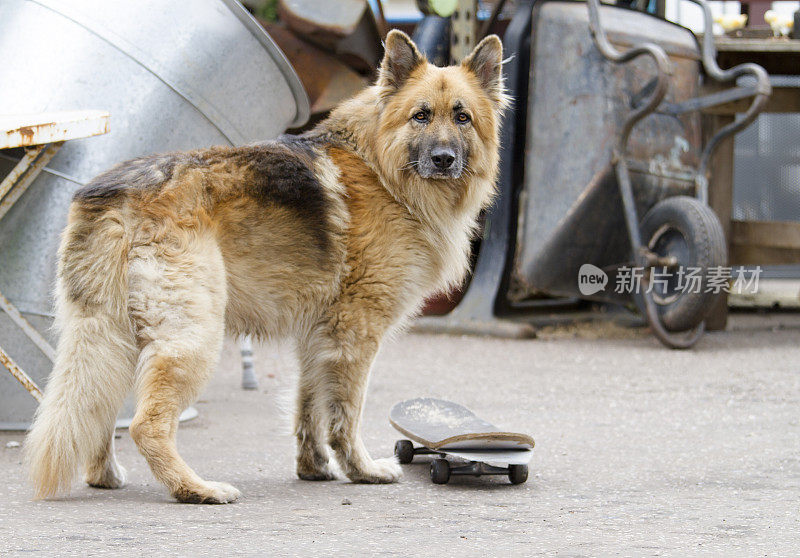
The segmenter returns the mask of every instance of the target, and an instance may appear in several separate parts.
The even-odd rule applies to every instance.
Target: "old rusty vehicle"
[[[722,71],[716,63],[710,10],[704,0],[690,0],[703,8],[706,29],[701,41],[689,30],[647,13],[619,6],[601,5],[598,0],[583,2],[526,0],[519,3],[503,39],[509,60],[505,66],[507,85],[515,97],[515,112],[504,121],[499,201],[489,214],[471,282],[458,307],[448,315],[431,319],[422,327],[521,336],[527,334],[526,324],[497,318],[554,304],[554,297],[572,297],[637,306],[658,339],[670,348],[688,348],[698,341],[704,330],[704,319],[721,291],[707,288],[706,278],[695,290],[686,289],[682,274],[688,269],[711,270],[726,266],[727,249],[720,222],[706,202],[711,158],[720,141],[744,128],[757,116],[771,92],[767,73],[758,65],[746,64]],[[735,122],[704,138],[700,111],[741,99],[752,99],[749,109]],[[581,268],[588,265],[608,280],[589,294],[578,285]],[[635,279],[637,288],[618,288]],[[728,84],[707,92],[710,84]]]

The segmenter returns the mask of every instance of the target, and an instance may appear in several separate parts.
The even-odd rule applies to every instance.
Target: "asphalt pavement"
[[[388,410],[399,400],[426,395],[455,400],[498,425],[531,434],[537,441],[527,484],[513,486],[500,477],[456,477],[447,486],[430,483],[428,458],[404,467],[405,476],[397,485],[355,485],[346,481],[302,482],[294,476],[294,448],[289,417],[297,368],[288,344],[266,344],[255,347],[259,391],[240,390],[240,364],[235,343],[227,341],[219,369],[197,405],[199,417],[180,426],[179,448],[186,461],[207,479],[230,482],[243,492],[238,503],[222,506],[176,504],[154,479],[126,431],[119,430],[118,456],[129,472],[129,485],[118,491],[91,489],[77,482],[68,498],[32,503],[21,461],[21,432],[0,432],[0,555],[83,556],[375,555],[550,556],[796,556],[800,551],[800,314],[735,315],[728,332],[709,334],[691,351],[665,350],[646,331],[589,325],[544,330],[536,340],[508,340],[462,336],[403,334],[384,346],[375,364],[364,416],[363,435],[373,457],[388,457],[398,436],[387,420]]]

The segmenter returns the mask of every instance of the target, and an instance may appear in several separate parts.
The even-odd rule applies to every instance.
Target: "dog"
[[[360,421],[371,366],[382,340],[418,312],[424,299],[464,281],[477,219],[493,198],[499,158],[499,122],[509,102],[502,81],[502,42],[494,35],[485,38],[461,64],[442,68],[429,64],[408,36],[396,30],[388,33],[376,83],[334,109],[326,120],[307,133],[241,147],[218,147],[138,158],[110,169],[76,192],[60,244],[56,291],[57,358],[24,448],[37,499],[67,491],[80,464],[90,487],[121,488],[126,474],[114,456],[114,421],[126,395],[135,389],[137,410],[128,431],[154,474],[178,502],[227,504],[241,495],[231,484],[203,480],[180,458],[175,443],[179,413],[196,400],[217,364],[224,334],[294,338],[301,367],[296,405],[297,475],[306,480],[334,479],[331,456],[351,482],[390,483],[399,480],[402,470],[393,458],[372,460],[360,437]]]

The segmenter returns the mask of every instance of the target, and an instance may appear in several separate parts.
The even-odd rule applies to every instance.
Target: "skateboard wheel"
[[[414,448],[412,442],[408,440],[398,440],[395,445],[394,449],[394,453],[400,464],[407,464],[412,462],[414,457]]]
[[[526,482],[528,475],[528,466],[526,465],[513,464],[509,466],[508,478],[512,484],[520,484]]]
[[[431,479],[434,484],[445,484],[449,481],[450,475],[450,468],[449,463],[446,459],[438,458],[431,462]]]

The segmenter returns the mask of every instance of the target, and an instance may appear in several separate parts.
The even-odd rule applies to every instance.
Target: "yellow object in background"
[[[765,22],[769,24],[773,32],[774,36],[788,36],[793,28],[794,26],[794,19],[792,14],[783,13],[772,10],[769,10],[765,13],[764,18]]]
[[[724,15],[715,16],[713,21],[721,26],[724,32],[727,33],[744,28],[748,20],[748,16],[744,14],[722,14]]]
[[[457,5],[457,0],[418,0],[417,3],[418,8],[425,14],[434,14],[443,17],[450,17],[455,12]]]

